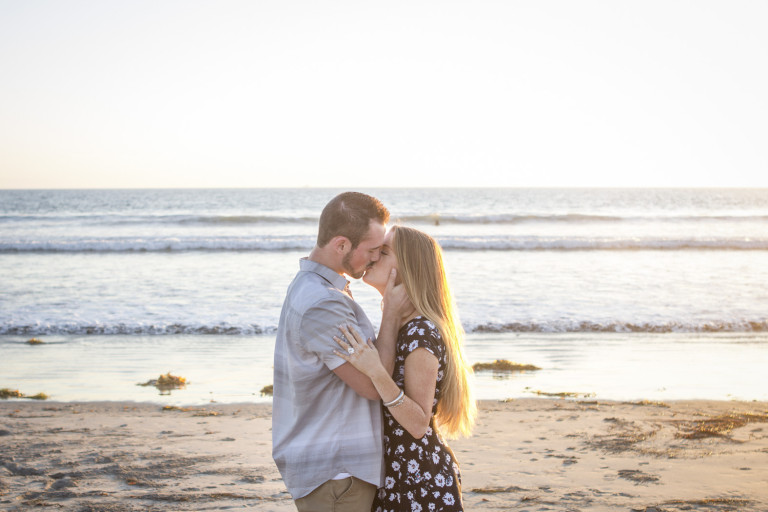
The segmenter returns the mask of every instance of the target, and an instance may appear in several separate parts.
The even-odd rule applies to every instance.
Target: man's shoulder
[[[288,291],[287,299],[296,311],[305,311],[311,308],[330,302],[334,302],[343,304],[344,300],[343,293],[322,277],[316,273],[304,271],[300,271],[294,279]]]

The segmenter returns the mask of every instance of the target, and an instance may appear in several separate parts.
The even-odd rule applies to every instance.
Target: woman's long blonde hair
[[[449,438],[469,435],[477,414],[477,409],[470,384],[472,369],[465,359],[463,351],[464,331],[459,320],[453,297],[447,280],[441,247],[432,237],[416,229],[394,225],[392,243],[398,266],[398,274],[417,313],[434,323],[440,333],[446,348],[446,366],[442,383],[442,394],[436,409],[436,419],[442,434]]]

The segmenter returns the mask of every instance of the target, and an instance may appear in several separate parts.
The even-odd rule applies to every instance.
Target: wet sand
[[[483,401],[474,437],[450,442],[462,466],[465,510],[576,511],[768,511],[768,403],[724,401],[637,402],[631,403],[579,400],[523,399],[506,402]],[[212,405],[164,409],[160,405],[128,402],[61,403],[0,400],[0,510],[146,511],[185,511],[232,510],[289,511],[295,509],[271,457],[270,404]]]

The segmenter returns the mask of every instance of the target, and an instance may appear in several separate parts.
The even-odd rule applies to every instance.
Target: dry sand
[[[465,510],[566,511],[768,511],[768,402],[711,402],[629,403],[540,399],[527,399],[507,402],[484,402],[474,437],[450,442],[462,466]],[[146,511],[233,510],[291,511],[295,509],[271,458],[270,405],[218,405],[165,410],[159,405],[128,403],[61,403],[2,401],[0,405],[0,510]]]

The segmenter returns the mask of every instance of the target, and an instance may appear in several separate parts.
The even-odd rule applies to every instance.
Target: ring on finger
[[[355,353],[355,349],[351,346],[347,348],[347,352],[351,355]]]

